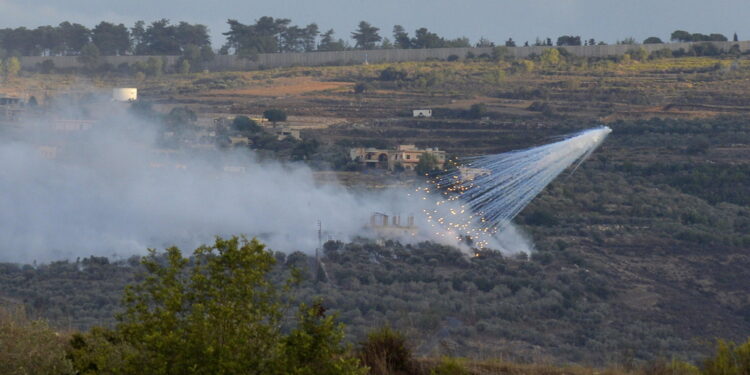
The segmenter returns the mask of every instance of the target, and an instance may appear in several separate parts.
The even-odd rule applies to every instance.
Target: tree
[[[145,47],[145,22],[139,19],[130,30],[131,37],[133,49],[136,55],[140,55],[144,54]]]
[[[90,42],[91,31],[84,26],[77,23],[72,24],[66,21],[59,24],[58,29],[61,35],[63,44],[62,52],[67,55],[75,55],[79,54],[84,46]]]
[[[168,248],[162,257],[153,250],[142,261],[147,275],[141,282],[126,289],[124,299],[125,311],[119,318],[118,332],[125,343],[133,347],[134,351],[128,358],[124,373],[175,374],[310,374],[364,374],[356,360],[347,357],[342,343],[343,327],[328,316],[320,303],[300,306],[295,328],[287,335],[282,334],[281,327],[288,304],[283,297],[297,281],[296,273],[281,287],[274,284],[269,274],[276,261],[273,253],[256,240],[233,237],[227,240],[217,237],[214,244],[197,248],[190,258],[184,257],[177,247]]]
[[[131,50],[131,44],[129,30],[122,24],[117,25],[103,21],[94,27],[91,32],[91,39],[93,43],[97,47],[101,54],[106,56],[111,55],[123,55]]]
[[[479,119],[487,115],[487,108],[485,104],[483,103],[477,103],[472,105],[471,105],[469,109],[466,114],[468,118],[475,119]]]
[[[286,121],[287,117],[287,115],[285,111],[280,109],[270,109],[263,112],[263,116],[267,119],[275,124],[277,122],[281,122]]]
[[[180,74],[189,74],[191,70],[190,64],[188,60],[186,59],[182,59],[178,64],[178,69],[177,69]]]
[[[689,32],[681,30],[676,30],[671,34],[670,39],[671,41],[676,42],[689,42],[693,41],[692,36]]]
[[[735,32],[733,36],[733,41],[735,42],[739,41],[737,33]]]
[[[411,40],[408,34],[405,30],[403,26],[399,25],[394,25],[393,30],[394,43],[396,48],[407,49],[411,48]]]
[[[374,49],[377,43],[381,41],[382,37],[378,34],[379,28],[375,27],[371,25],[365,21],[361,21],[358,26],[358,30],[352,33],[352,38],[356,41],[355,48],[364,49]]]
[[[264,16],[257,20],[255,24],[251,25],[246,25],[230,18],[227,22],[231,28],[228,32],[222,33],[227,37],[227,41],[222,50],[228,52],[232,49],[235,54],[246,58],[255,59],[259,53],[271,53],[278,52],[281,45],[281,37],[291,21],[288,19],[275,19],[271,17]]]
[[[445,42],[443,38],[439,37],[436,33],[431,32],[425,27],[415,30],[415,38],[412,39],[410,44],[412,48],[418,48],[416,49],[427,48],[439,48],[444,47]]]
[[[262,129],[261,126],[257,124],[257,122],[253,120],[246,116],[240,115],[242,116],[237,116],[233,119],[232,124],[232,129],[239,132],[244,132],[257,133],[263,130]]]
[[[557,46],[580,46],[581,44],[581,40],[580,36],[564,35],[560,36],[557,40]]]
[[[341,51],[346,49],[344,41],[340,39],[336,40],[333,38],[334,32],[333,28],[328,30],[328,31],[322,34],[320,42],[318,46],[318,50],[323,51]]]
[[[13,56],[5,59],[2,65],[3,71],[4,76],[7,81],[17,76],[21,69],[21,64],[18,58]]]
[[[93,43],[90,43],[83,47],[80,54],[77,59],[85,68],[89,70],[93,70],[97,68],[99,64],[100,54],[99,48]]]
[[[663,42],[660,38],[651,36],[653,37],[651,37],[646,38],[643,42],[643,44],[662,44]]]
[[[553,48],[548,48],[543,51],[541,55],[541,63],[546,66],[557,66],[560,62],[560,53],[557,49]]]
[[[477,42],[475,46],[478,48],[490,48],[495,46],[494,42],[493,42],[486,38],[482,37],[481,36],[478,42]]]
[[[165,118],[165,122],[170,125],[188,125],[193,123],[197,121],[197,117],[196,113],[187,107],[174,107],[170,112]]]
[[[284,368],[294,370],[294,374],[306,375],[327,374],[340,374],[363,375],[368,373],[367,369],[360,367],[358,359],[348,357],[341,343],[344,338],[344,328],[342,323],[336,323],[333,316],[325,314],[326,310],[323,306],[321,301],[317,300],[310,307],[302,303],[297,314],[298,327],[283,339],[283,354]]]
[[[421,154],[420,159],[415,168],[415,172],[420,175],[424,175],[434,171],[439,168],[439,164],[438,160],[436,156],[429,152],[425,152]]]
[[[516,45],[515,40],[514,42],[512,38],[510,38],[505,42],[505,46],[508,47],[516,47]]]

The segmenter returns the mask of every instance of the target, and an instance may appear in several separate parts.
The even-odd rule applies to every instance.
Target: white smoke
[[[482,229],[476,215],[460,201],[442,202],[439,194],[417,194],[398,189],[377,192],[367,191],[356,193],[335,183],[317,184],[311,169],[303,164],[260,160],[250,151],[199,150],[171,152],[156,147],[157,125],[130,116],[122,107],[104,105],[99,107],[99,116],[106,114],[111,121],[96,123],[90,130],[74,131],[45,120],[26,121],[18,129],[0,131],[0,261],[22,262],[58,260],[92,255],[125,256],[144,253],[146,249],[177,245],[187,250],[212,240],[213,236],[244,235],[259,238],[274,250],[311,252],[318,245],[317,222],[323,222],[324,240],[329,238],[346,241],[358,236],[373,235],[367,226],[374,211],[400,215],[404,224],[408,215],[415,215],[418,232],[397,238],[404,241],[432,240],[469,249],[461,237]],[[532,252],[533,244],[510,220],[558,174],[593,151],[609,131],[605,129],[549,145],[507,154],[489,156],[478,167],[501,171],[500,175],[517,176],[493,165],[499,160],[512,161],[521,155],[524,163],[510,165],[514,170],[535,171],[528,180],[521,178],[530,188],[521,191],[503,190],[493,205],[503,210],[513,200],[513,213],[497,233],[484,239],[479,245],[501,250],[505,253]],[[436,220],[442,211],[447,221]],[[514,198],[523,192],[523,199]],[[478,182],[490,177],[480,176]]]
[[[17,130],[2,132],[0,139],[0,261],[24,262],[66,259],[89,255],[122,256],[144,253],[146,249],[177,245],[187,250],[200,244],[210,242],[215,235],[238,235],[257,236],[274,250],[311,252],[318,244],[317,221],[322,221],[325,237],[346,241],[356,236],[368,234],[367,225],[373,212],[416,216],[418,226],[424,225],[419,214],[426,203],[400,190],[355,193],[337,184],[316,184],[312,170],[302,164],[284,164],[273,161],[261,161],[250,151],[215,151],[165,152],[155,147],[156,125],[136,119],[121,108],[106,106],[111,121],[96,124],[88,131],[55,131],[56,123],[43,120],[27,121]],[[431,238],[423,233],[408,239],[423,240]]]

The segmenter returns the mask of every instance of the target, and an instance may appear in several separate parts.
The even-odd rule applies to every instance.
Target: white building
[[[414,110],[413,111],[413,117],[431,117],[432,115],[432,110],[430,109],[416,109]]]

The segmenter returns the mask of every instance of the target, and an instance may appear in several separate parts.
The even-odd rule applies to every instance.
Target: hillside
[[[641,61],[564,59],[562,64],[547,65],[542,61],[441,61],[379,65],[280,69],[249,72],[160,76],[139,82],[130,77],[111,75],[90,80],[91,87],[138,86],[143,97],[165,111],[176,106],[189,106],[203,119],[236,114],[258,115],[268,108],[285,108],[290,115],[289,125],[301,129],[304,138],[316,139],[327,153],[340,153],[354,145],[392,146],[408,143],[444,149],[459,156],[501,152],[543,143],[552,137],[606,122],[614,130],[603,146],[572,175],[559,177],[516,220],[535,242],[536,250],[527,260],[485,251],[475,258],[462,255],[455,249],[429,243],[411,245],[363,240],[350,243],[326,242],[323,260],[327,277],[317,283],[310,258],[300,253],[277,256],[284,264],[308,269],[309,279],[298,292],[303,300],[320,294],[329,308],[338,311],[351,340],[359,340],[370,328],[388,324],[407,333],[421,354],[603,364],[676,357],[695,361],[711,350],[714,338],[743,340],[750,336],[750,162],[750,124],[745,116],[750,109],[750,61],[744,56],[657,58]],[[111,323],[123,285],[134,280],[138,261],[90,258],[33,267],[3,264],[0,273],[0,298],[28,304],[33,312],[64,328],[82,328]],[[30,93],[81,89],[67,75],[24,75],[6,90],[25,88]],[[338,170],[350,185],[365,182],[364,188],[381,188],[386,180],[407,183],[415,176],[391,174],[376,176]],[[319,151],[311,160],[317,168],[334,165],[331,155]],[[424,107],[433,108],[434,118],[413,119],[409,110]],[[480,117],[468,114],[471,105],[484,104]],[[366,83],[365,92],[354,94],[353,86]]]

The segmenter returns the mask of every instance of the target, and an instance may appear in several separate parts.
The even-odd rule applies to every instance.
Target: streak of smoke
[[[467,160],[464,166],[439,176],[435,181],[437,188],[442,190],[443,199],[436,203],[436,207],[428,212],[428,220],[433,218],[453,232],[456,237],[471,237],[479,247],[488,246],[498,246],[506,249],[509,238],[516,238],[517,229],[511,226],[511,221],[550,183],[567,168],[573,166],[574,170],[600,145],[611,131],[609,127],[602,126],[577,133],[553,143],[537,147],[505,153],[478,157]]]

